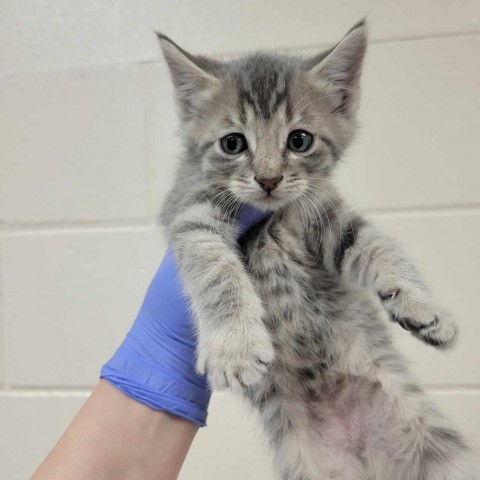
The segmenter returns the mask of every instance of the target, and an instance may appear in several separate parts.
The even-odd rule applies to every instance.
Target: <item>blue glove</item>
[[[195,365],[196,361],[196,340],[187,300],[184,295],[173,253],[169,248],[148,289],[143,303],[132,327],[123,342],[109,361],[103,366],[100,376],[134,399],[154,409],[163,410],[187,419],[201,426],[206,424],[207,410],[211,394],[206,377],[196,373]],[[240,236],[253,225],[265,218],[268,214],[256,210],[245,205],[239,214]]]

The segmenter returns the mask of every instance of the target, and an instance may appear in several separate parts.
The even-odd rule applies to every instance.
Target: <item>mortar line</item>
[[[6,223],[0,224],[0,232],[7,234],[23,233],[28,234],[38,234],[54,232],[86,232],[90,230],[135,230],[141,228],[154,228],[161,232],[161,227],[158,226],[153,217],[149,217],[137,221],[127,220],[97,221],[77,221],[55,222],[21,223]],[[473,204],[442,205],[397,207],[373,208],[359,208],[359,210],[368,215],[383,216],[419,216],[432,214],[437,215],[456,213],[468,214],[471,213],[480,213],[480,204],[471,203]]]
[[[25,70],[0,74],[0,79],[6,79],[20,75],[43,75],[67,73],[82,73],[86,71],[101,71],[102,69],[117,68],[123,68],[131,66],[155,65],[164,66],[159,47],[158,57],[141,59],[138,60],[91,65],[79,66],[68,68],[59,68],[51,70]],[[368,42],[372,45],[377,45],[420,41],[464,37],[474,37],[480,35],[480,29],[468,29],[463,31],[426,34],[415,34],[403,36],[396,36],[373,39]],[[320,42],[317,44],[308,44],[290,47],[265,48],[260,50],[267,52],[299,52],[309,50],[316,50],[330,47],[336,43],[334,39],[330,42]],[[229,51],[221,52],[211,55],[214,58],[225,58],[245,55],[246,51]]]
[[[146,217],[138,220],[110,220],[102,221],[91,220],[52,222],[18,222],[4,223],[0,225],[0,231],[7,233],[36,233],[62,231],[83,231],[100,229],[111,230],[115,229],[130,230],[134,230],[140,228],[150,228],[156,226],[153,218]]]

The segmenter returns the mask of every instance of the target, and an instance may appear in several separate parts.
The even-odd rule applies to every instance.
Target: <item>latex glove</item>
[[[149,287],[142,305],[134,323],[123,342],[112,357],[103,367],[100,375],[126,394],[138,401],[154,409],[163,410],[190,420],[203,427],[206,423],[207,410],[211,394],[206,377],[198,375],[195,368],[196,358],[196,340],[187,300],[184,295],[173,253],[169,248]],[[268,216],[268,213],[260,212],[248,206],[243,206],[239,216],[240,236],[252,226]]]

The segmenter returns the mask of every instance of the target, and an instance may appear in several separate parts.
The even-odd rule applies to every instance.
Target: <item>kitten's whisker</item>
[[[324,181],[330,183],[334,185],[336,185],[336,182],[330,179],[323,177],[315,177],[309,176],[308,179],[311,180],[317,180]]]
[[[356,241],[355,235],[355,231],[352,220],[350,214],[348,210],[344,205],[342,201],[331,192],[327,190],[322,188],[321,186],[315,185],[315,187],[325,192],[327,201],[329,201],[328,195],[331,195],[337,202],[341,208],[342,212],[347,216],[349,224],[350,224],[350,229],[352,233],[354,242]],[[339,212],[331,200],[330,203],[335,210],[340,223],[341,231],[341,235],[343,235],[341,217]]]
[[[229,193],[223,201],[220,208],[221,210],[221,214],[225,217],[228,222],[229,224],[230,222],[230,217],[229,215],[230,211],[230,207],[236,200],[235,196],[229,192],[227,193]]]
[[[317,87],[314,87],[311,89],[300,98],[294,105],[291,109],[293,111],[295,111],[298,106],[308,95],[314,91]]]
[[[318,219],[320,219],[322,226],[321,233],[321,237],[318,237],[317,238],[315,242],[315,246],[316,252],[314,257],[314,261],[318,260],[317,259],[317,254],[319,254],[321,249],[321,246],[323,242],[323,234],[324,226],[322,216],[315,203],[307,196],[309,195],[305,195],[305,200],[306,200],[310,203],[317,213],[316,217],[315,215],[316,222],[318,217]],[[320,229],[317,221],[317,228],[320,230]],[[307,193],[309,192],[304,192]]]
[[[308,235],[310,233],[311,225],[310,219],[308,213],[307,214],[307,209],[300,196],[294,200],[298,200],[298,204],[303,210],[305,214],[305,221],[307,225],[308,230],[307,233]],[[300,216],[302,216],[302,212],[300,210]]]
[[[300,210],[300,205],[298,201],[298,198],[294,198],[293,201],[293,202],[295,205],[297,210],[300,217],[300,219],[303,225],[304,220],[301,209]],[[305,220],[306,222],[306,219]]]
[[[316,198],[315,194],[320,196],[328,201],[329,200],[325,198],[321,192],[316,191],[312,189],[310,185],[307,185],[306,188],[305,194],[311,196],[311,198],[316,199]],[[319,204],[325,214],[326,219],[328,223],[330,236],[330,240],[332,240],[333,236],[333,231],[332,227],[328,213],[322,203]]]
[[[195,206],[201,202],[203,198],[204,198],[208,195],[212,193],[216,190],[220,189],[220,187],[215,187],[211,189],[210,189],[201,196],[193,205],[194,206]]]
[[[301,196],[299,196],[298,199],[299,204],[302,205],[306,213],[307,229],[308,227],[307,234],[309,234],[310,233],[312,226],[310,211],[308,204],[307,204]]]
[[[328,202],[329,204],[335,211],[340,217],[339,212],[334,202],[330,199],[329,195],[335,199],[342,210],[342,212],[346,210],[345,209],[342,203],[333,193],[326,189],[325,189],[318,185],[312,185],[310,184],[306,187],[310,190],[308,191],[314,192],[318,194]]]
[[[216,215],[217,204],[216,203],[217,199],[221,198],[222,196],[223,195],[227,193],[227,191],[225,190],[221,190],[211,198],[209,203],[213,206],[213,214]],[[193,205],[197,205],[199,201],[198,201]],[[214,190],[215,189],[211,189],[210,191]],[[204,194],[202,197],[205,196]],[[216,225],[215,228],[217,228]]]
[[[229,192],[231,196],[227,198],[222,200],[220,208],[225,212],[221,212],[227,217],[229,223],[233,224],[233,217],[235,213],[235,210],[239,208],[242,204],[240,200],[235,196],[238,195],[242,195],[244,191],[249,187],[247,186],[239,190],[240,191],[236,194]]]
[[[297,197],[298,203],[303,206],[303,207],[307,213],[306,214],[306,221],[308,226],[309,224],[308,230],[306,234],[307,239],[310,234],[311,229],[312,225],[311,219],[312,215],[315,220],[317,228],[318,230],[318,224],[317,219],[315,215],[315,212],[311,212],[309,206],[307,202],[305,202],[305,199],[301,197]],[[317,245],[315,241],[315,253],[313,261],[315,262],[316,261],[316,257]],[[313,232],[315,233],[313,234],[318,236],[318,232]]]
[[[216,203],[218,198],[221,198],[222,195],[224,195],[228,194],[228,191],[226,190],[220,190],[215,196],[210,199],[210,202],[214,205],[215,209],[217,207],[217,203]]]
[[[318,97],[310,101],[310,103],[316,103],[318,101],[322,100],[326,98],[337,96],[338,96],[338,93],[333,93],[335,94],[329,94]]]
[[[330,94],[321,96],[314,99],[309,102],[311,105],[311,103],[315,103],[320,100],[334,96],[338,96],[338,94],[336,93],[334,94]],[[305,97],[309,95],[311,93],[317,88],[315,87],[312,89],[299,100],[292,109],[293,112],[296,108],[297,108],[301,101],[303,101]]]
[[[238,116],[238,112],[237,112],[231,108],[224,104],[214,99],[210,98],[205,100],[208,102],[215,103],[228,110],[232,113],[233,113],[236,118]]]
[[[238,183],[250,185],[250,181],[242,179],[235,179],[234,182],[238,182]]]
[[[293,88],[290,92],[290,97],[294,98],[293,97],[297,92],[298,89],[300,85],[300,83],[295,83],[297,84],[294,84]]]
[[[232,223],[233,225],[234,221],[233,220],[230,222],[230,220],[234,218],[233,217],[237,207],[241,205],[241,202],[234,195],[231,200],[225,207],[227,211],[227,218],[228,218],[230,223]]]
[[[317,236],[316,237],[314,248],[314,252],[315,252],[313,260],[316,262],[318,250],[319,249],[318,240],[318,236],[320,231],[320,227],[318,223],[318,219],[317,216],[314,211],[312,211],[312,215],[315,221],[317,232],[315,232]],[[307,202],[308,199],[305,196],[301,201],[301,202],[306,204],[309,210],[310,210],[309,203],[311,204],[311,202]]]
[[[339,203],[342,209],[342,213],[344,213],[347,217],[348,222],[350,225],[350,230],[352,234],[354,243],[356,242],[355,229],[351,217],[349,213],[340,200],[334,195],[326,190],[325,192],[333,196],[335,200]],[[326,198],[327,202],[329,201],[333,208],[338,219],[340,227],[340,236],[343,237],[343,226],[342,228],[343,223],[339,212],[332,201],[329,200],[327,195],[323,198]],[[316,187],[319,188],[321,187]]]
[[[303,118],[309,117],[324,116],[329,116],[333,115],[333,113],[319,112],[316,112],[312,113],[302,113],[301,116]]]
[[[326,200],[329,205],[332,206],[336,217],[337,217],[340,229],[340,237],[344,236],[343,235],[343,231],[341,219],[337,211],[334,206],[329,200],[326,196],[324,196],[322,192],[317,191],[307,188],[306,194],[307,193],[316,199],[316,196],[320,196],[324,200]],[[325,208],[322,203],[319,204],[325,213],[326,218],[329,225],[330,237],[331,242],[333,238],[333,229],[331,223],[329,214]]]
[[[330,219],[326,210],[322,203],[318,204],[313,200],[317,200],[317,197],[310,198],[311,193],[306,192],[305,198],[309,198],[310,202],[314,205],[315,208],[322,227],[322,232],[321,237],[319,243],[319,252],[321,246],[324,243],[325,233],[328,229],[330,240],[331,241],[333,233],[332,225],[331,224]],[[323,212],[324,213],[320,213],[318,207],[320,207]],[[323,220],[325,215],[326,221]],[[328,224],[328,228],[326,227],[326,223]]]
[[[216,190],[221,188],[221,186],[216,186],[206,191],[194,204],[194,206],[198,204],[202,199],[210,193]],[[215,181],[208,182],[206,185],[206,187],[220,183],[220,181],[218,180],[213,180]]]
[[[223,214],[223,204],[229,200],[230,191],[224,190],[216,195],[212,201],[214,208],[215,229],[220,231],[220,224]]]

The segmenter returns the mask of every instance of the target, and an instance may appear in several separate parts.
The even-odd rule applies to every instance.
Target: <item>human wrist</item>
[[[197,425],[192,422],[164,411],[154,410],[134,400],[121,392],[104,380],[100,380],[97,390],[101,403],[114,411],[111,418],[116,421],[112,427],[116,433],[123,436],[114,461],[119,468],[112,476],[112,480],[130,480],[134,479],[151,480],[175,480],[179,472],[192,441],[198,429]]]
[[[175,480],[198,428],[194,423],[169,414],[165,412],[153,410],[127,396],[104,380],[100,380],[89,398],[54,449],[33,476],[31,480],[50,480],[55,477],[64,480],[89,480],[93,478],[100,478],[107,480]]]

